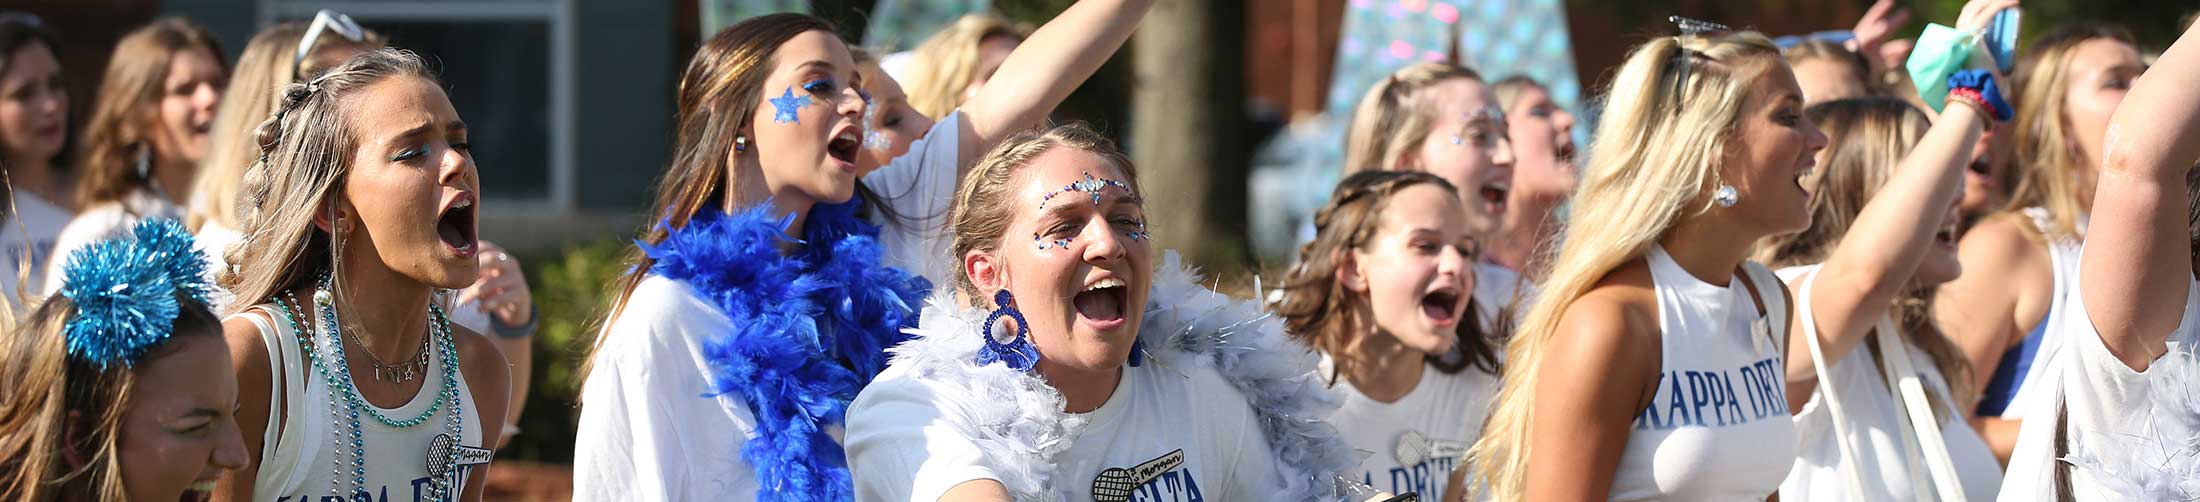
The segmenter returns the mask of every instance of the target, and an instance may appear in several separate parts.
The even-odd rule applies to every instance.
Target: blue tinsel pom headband
[[[167,340],[172,335],[174,322],[184,307],[176,298],[179,292],[203,309],[213,288],[204,278],[204,255],[195,249],[193,237],[174,219],[146,219],[133,228],[134,239],[119,238],[100,241],[72,253],[65,263],[60,294],[74,302],[75,312],[65,326],[68,354],[104,370],[118,363],[125,366],[133,365],[149,348]]]

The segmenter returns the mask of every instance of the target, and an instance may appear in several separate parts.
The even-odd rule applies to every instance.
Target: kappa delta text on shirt
[[[1779,357],[1769,357],[1739,368],[1706,370],[1686,369],[1661,372],[1654,400],[1639,413],[1634,425],[1635,430],[1671,430],[1686,427],[1728,427],[1766,419],[1790,420],[1784,392],[1784,366]]]

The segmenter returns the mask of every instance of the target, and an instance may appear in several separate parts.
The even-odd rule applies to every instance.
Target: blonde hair
[[[1824,263],[1876,192],[1890,180],[1904,156],[1921,140],[1931,126],[1924,111],[1898,98],[1876,97],[1837,100],[1812,105],[1804,115],[1828,135],[1830,147],[1823,151],[1818,176],[1809,184],[1811,225],[1803,232],[1770,236],[1760,240],[1758,260],[1779,268]],[[1929,288],[1918,288],[1899,298],[1891,312],[1903,331],[1896,334],[1878,333],[1882,336],[1902,336],[1925,352],[1934,362],[1955,396],[1969,395],[1969,361],[1934,323],[1929,314]],[[1935,401],[1944,404],[1955,401],[1928,389]],[[1864,345],[1876,359],[1883,357],[1872,344]]]
[[[924,41],[916,48],[909,66],[909,78],[903,82],[908,88],[909,102],[915,110],[929,117],[943,117],[961,105],[965,90],[977,77],[980,61],[980,49],[986,39],[997,37],[1011,37],[1021,41],[1028,38],[1034,30],[1030,24],[1013,21],[994,13],[972,13],[964,16]]]
[[[1398,170],[1400,161],[1407,153],[1420,146],[1433,132],[1438,108],[1427,91],[1437,85],[1453,79],[1481,80],[1480,75],[1470,69],[1449,63],[1426,62],[1409,65],[1394,72],[1370,87],[1354,111],[1347,135],[1345,174],[1367,170]]]
[[[1866,56],[1833,42],[1820,39],[1810,39],[1786,49],[1782,52],[1791,65],[1812,60],[1831,62],[1847,68],[1853,75],[1860,88],[1867,92],[1877,92],[1877,87],[1874,83],[1870,64]]]
[[[232,229],[241,229],[243,222],[237,195],[247,172],[257,161],[260,150],[253,137],[256,128],[279,108],[278,93],[292,81],[293,75],[314,75],[339,62],[316,57],[322,48],[351,45],[367,48],[382,47],[380,36],[370,31],[363,42],[355,43],[332,34],[316,38],[301,69],[293,66],[295,51],[307,28],[304,22],[285,22],[266,28],[252,38],[237,61],[211,128],[210,150],[200,166],[192,187],[194,197],[185,223],[194,232],[208,221]]]
[[[115,364],[104,368],[67,353],[66,325],[78,315],[75,303],[63,295],[53,295],[27,317],[25,324],[0,336],[0,385],[11,395],[0,403],[0,501],[125,500],[120,463],[120,429],[131,405],[137,376],[132,365]],[[141,357],[136,364],[165,355],[176,347],[176,341],[187,337],[217,340],[221,332],[220,321],[205,306],[180,293],[174,296],[180,307],[171,329],[172,337]]]
[[[1007,232],[1007,228],[1017,209],[1013,183],[1017,174],[1034,159],[1047,152],[1059,148],[1075,149],[1093,154],[1120,170],[1134,193],[1142,193],[1135,166],[1107,137],[1079,122],[1040,130],[1022,132],[1004,141],[977,161],[961,183],[949,209],[948,218],[950,261],[954,264],[950,281],[954,289],[970,307],[984,308],[990,306],[990,298],[977,289],[962,258],[972,251],[992,252],[999,249]]]
[[[1531,77],[1524,75],[1515,75],[1491,84],[1491,91],[1498,101],[1497,105],[1509,115],[1515,112],[1515,103],[1523,93],[1529,90],[1541,90],[1548,92],[1547,88]]]
[[[2093,176],[2093,162],[2077,151],[2076,140],[2065,116],[2069,71],[2076,49],[2086,41],[2105,39],[2136,46],[2128,32],[2114,27],[2083,25],[2060,29],[2028,45],[2020,57],[2012,79],[2016,112],[2014,141],[2019,180],[2005,207],[2006,211],[2018,211],[2031,207],[2044,207],[2050,216],[2049,234],[2077,236],[2077,222],[2085,210],[2081,202],[2091,196],[2080,177]],[[2032,225],[2019,225],[2028,236],[2038,236],[2041,231]]]
[[[1661,37],[1635,47],[1608,87],[1606,110],[1563,231],[1565,236],[1529,312],[1507,346],[1503,382],[1483,436],[1470,453],[1481,486],[1488,486],[1499,501],[1524,499],[1535,377],[1564,312],[1608,273],[1644,254],[1667,230],[1710,209],[1710,188],[1719,184],[1719,171],[1730,141],[1738,134],[1750,85],[1769,68],[1783,63],[1777,47],[1759,33],[1742,32],[1723,36]]]
[[[239,197],[245,197],[244,238],[224,252],[228,263],[251,265],[218,272],[220,287],[236,294],[226,313],[238,313],[274,299],[281,291],[311,286],[323,270],[333,275],[338,307],[348,305],[341,264],[345,233],[324,231],[312,223],[317,211],[329,211],[341,196],[359,138],[353,127],[357,96],[372,85],[394,78],[416,78],[438,83],[415,53],[394,49],[381,49],[363,53],[311,80],[285,86],[277,112],[255,130],[254,137],[261,153],[260,162],[247,173]]]
[[[1283,295],[1272,310],[1284,320],[1286,331],[1302,344],[1328,354],[1339,355],[1368,323],[1354,314],[1356,303],[1367,301],[1365,296],[1347,291],[1335,278],[1346,254],[1363,248],[1381,232],[1381,222],[1391,197],[1413,186],[1432,186],[1442,189],[1448,197],[1457,198],[1457,188],[1436,175],[1415,171],[1365,171],[1345,177],[1314,218],[1317,236],[1301,247],[1297,263],[1278,289]],[[1457,339],[1450,354],[1427,354],[1426,363],[1444,374],[1456,374],[1470,367],[1495,375],[1499,367],[1495,346],[1502,337],[1484,333],[1484,324],[1503,326],[1508,322],[1483,320],[1472,294],[1465,296],[1468,319],[1453,328]],[[1326,379],[1332,386],[1339,375],[1351,370],[1353,362],[1339,356]]]
[[[186,18],[170,17],[157,20],[126,35],[119,41],[106,69],[82,138],[77,195],[80,207],[117,200],[131,192],[149,186],[150,181],[136,171],[137,155],[151,155],[151,139],[158,124],[159,103],[166,92],[164,82],[177,53],[194,49],[205,50],[226,73],[225,55],[215,37],[202,26]],[[167,187],[172,190],[185,187]]]

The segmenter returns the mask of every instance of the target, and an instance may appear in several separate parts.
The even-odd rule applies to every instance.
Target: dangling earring
[[[747,148],[748,139],[744,136],[737,136],[735,142],[735,152],[745,152]]]
[[[994,298],[997,308],[990,313],[983,325],[979,326],[980,334],[985,340],[984,346],[978,351],[976,362],[981,366],[999,362],[1006,363],[1008,367],[1020,371],[1030,372],[1040,355],[1029,340],[1029,333],[1025,317],[1013,307],[1013,296],[1005,289],[997,292]],[[1001,341],[1004,329],[996,329],[1003,317],[1011,318],[1016,324],[1012,339],[1005,343]]]
[[[141,144],[136,150],[135,169],[139,179],[151,181],[150,172],[151,168],[150,163],[150,149]]]
[[[1721,207],[1732,207],[1738,203],[1738,192],[1733,186],[1722,184],[1715,189],[1713,196],[1713,201]]]

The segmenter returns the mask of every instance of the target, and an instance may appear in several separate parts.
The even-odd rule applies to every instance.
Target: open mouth
[[[186,489],[179,497],[179,502],[204,502],[212,500],[212,493],[216,486],[216,481],[212,480],[208,480],[195,483]]]
[[[835,160],[853,165],[862,146],[861,133],[855,128],[844,128],[834,136],[827,146],[827,154]]]
[[[1575,160],[1576,148],[1569,140],[1558,144],[1555,153],[1556,161],[1563,164],[1572,164]]]
[[[474,199],[471,193],[463,193],[449,205],[439,217],[436,228],[441,241],[462,256],[469,255],[475,250],[477,239],[476,214]]]
[[[1118,326],[1124,322],[1127,299],[1126,283],[1122,280],[1112,277],[1093,282],[1073,297],[1074,308],[1080,317],[1104,327]]]
[[[1509,187],[1509,182],[1503,181],[1498,181],[1483,185],[1478,191],[1478,194],[1493,212],[1501,212],[1505,209]]]
[[[1449,326],[1457,323],[1461,296],[1457,290],[1446,289],[1430,293],[1422,298],[1421,307],[1423,314],[1436,324],[1440,326]]]

